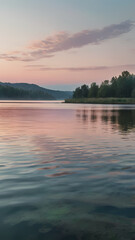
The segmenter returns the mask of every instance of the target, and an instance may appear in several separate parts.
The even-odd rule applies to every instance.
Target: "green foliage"
[[[132,91],[132,98],[135,98],[135,87]]]
[[[105,80],[101,85],[98,92],[98,97],[105,98],[105,97],[109,97],[111,95],[110,92],[110,88],[109,81],[107,80]]]
[[[33,100],[62,100],[66,98],[70,98],[73,96],[73,92],[71,91],[64,91],[52,90],[41,87],[35,84],[23,83],[6,83],[0,82],[0,99],[12,99],[17,100],[15,99]]]
[[[89,88],[88,86],[84,84],[84,85],[81,86],[82,97],[85,98],[89,97],[88,96]]]
[[[0,99],[12,99],[16,100],[18,99],[22,99],[31,100],[29,99],[38,100],[44,100],[48,99],[46,100],[52,99],[52,96],[46,93],[45,93],[42,91],[27,90],[15,88],[7,85],[1,85],[0,83]]]
[[[80,87],[76,88],[76,89],[73,93],[73,98],[87,98],[88,96],[89,91],[89,87],[86,85],[82,85],[80,89]]]
[[[127,71],[123,71],[122,74],[117,77],[112,77],[111,81],[107,80],[106,80],[100,84],[102,85],[98,86],[96,83],[92,83],[90,87],[89,87],[86,85],[84,85],[78,88],[74,91],[73,98],[111,98],[131,98],[131,97],[135,98],[135,76]]]
[[[94,98],[98,96],[98,93],[99,89],[98,85],[94,82],[95,83],[92,83],[90,88],[89,89],[88,97],[93,98],[94,96]]]
[[[81,98],[82,96],[81,88],[79,87],[77,88],[76,89],[73,93],[73,98]]]

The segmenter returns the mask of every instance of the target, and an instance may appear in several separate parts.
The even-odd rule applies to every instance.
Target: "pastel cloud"
[[[72,49],[80,48],[89,44],[94,45],[101,44],[101,43],[110,39],[116,38],[122,35],[131,31],[135,26],[134,22],[133,22],[129,20],[116,24],[110,25],[101,29],[87,30],[83,30],[83,31],[72,34],[65,32],[59,32],[56,34],[48,37],[44,40],[38,41],[32,44],[26,49],[23,51],[19,51],[15,53],[13,52],[4,54],[0,54],[0,59],[4,59],[8,61],[33,61],[38,60],[44,58],[53,57],[57,52],[66,51]]]
[[[99,70],[103,70],[107,68],[106,66],[100,66],[88,67],[90,66],[86,67],[88,66],[84,67],[49,67],[41,65],[28,65],[24,67],[28,68],[30,71],[31,69],[34,70],[32,69],[39,71],[74,71],[72,72],[81,71],[86,71]]]
[[[102,28],[104,29],[86,30],[73,34],[69,34],[65,32],[61,32],[53,36],[46,38],[46,39],[33,44],[31,47],[33,49],[37,49],[42,50],[45,54],[48,53],[52,53],[60,51],[68,50],[74,48],[79,48],[89,44],[99,44],[106,40],[118,37],[119,36],[130,31],[131,30],[133,26],[135,26],[133,22],[128,20],[119,24],[115,24]]]
[[[69,71],[73,72],[84,71],[97,71],[109,69],[133,69],[135,68],[135,64],[129,64],[125,65],[121,65],[107,66],[94,66],[78,67],[49,67],[41,65],[27,65],[25,66],[28,70],[32,70],[32,72],[34,68],[35,71]]]

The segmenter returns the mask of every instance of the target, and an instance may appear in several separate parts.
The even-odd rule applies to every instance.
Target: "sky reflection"
[[[70,237],[82,234],[82,239],[86,233],[89,240],[91,236],[96,237],[97,232],[96,225],[102,226],[98,234],[98,238],[103,237],[105,232],[106,227],[110,229],[112,235],[115,231],[116,240],[131,240],[129,232],[134,230],[134,207],[135,203],[134,194],[134,171],[135,173],[134,161],[135,151],[134,146],[135,136],[134,132],[135,124],[135,111],[132,105],[127,108],[126,106],[75,105],[50,103],[37,103],[34,105],[30,103],[15,103],[7,103],[0,108],[0,168],[1,172],[0,177],[0,207],[1,213],[0,224],[0,236],[7,240],[14,240],[14,235],[11,231],[11,227],[17,233],[18,224],[22,229],[20,233],[24,232],[24,228],[31,232],[27,233],[28,237],[33,231],[29,226],[35,226],[35,233],[33,240],[47,238],[52,240],[54,235],[59,239],[60,234],[62,240],[67,236],[67,232],[62,233],[62,229],[67,229]],[[4,228],[8,229],[10,234],[5,236]],[[126,223],[126,236],[123,232],[125,228]],[[27,238],[22,236],[22,240]]]

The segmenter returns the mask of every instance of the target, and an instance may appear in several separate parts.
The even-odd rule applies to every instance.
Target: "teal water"
[[[135,240],[135,106],[131,105],[100,105],[66,104],[59,102],[1,102],[0,105],[0,239],[5,240],[97,240]]]

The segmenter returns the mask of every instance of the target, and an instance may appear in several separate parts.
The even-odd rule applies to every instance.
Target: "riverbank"
[[[66,98],[65,103],[78,103],[82,104],[80,103],[91,104],[135,104],[135,98],[75,98],[71,99],[67,99]]]

